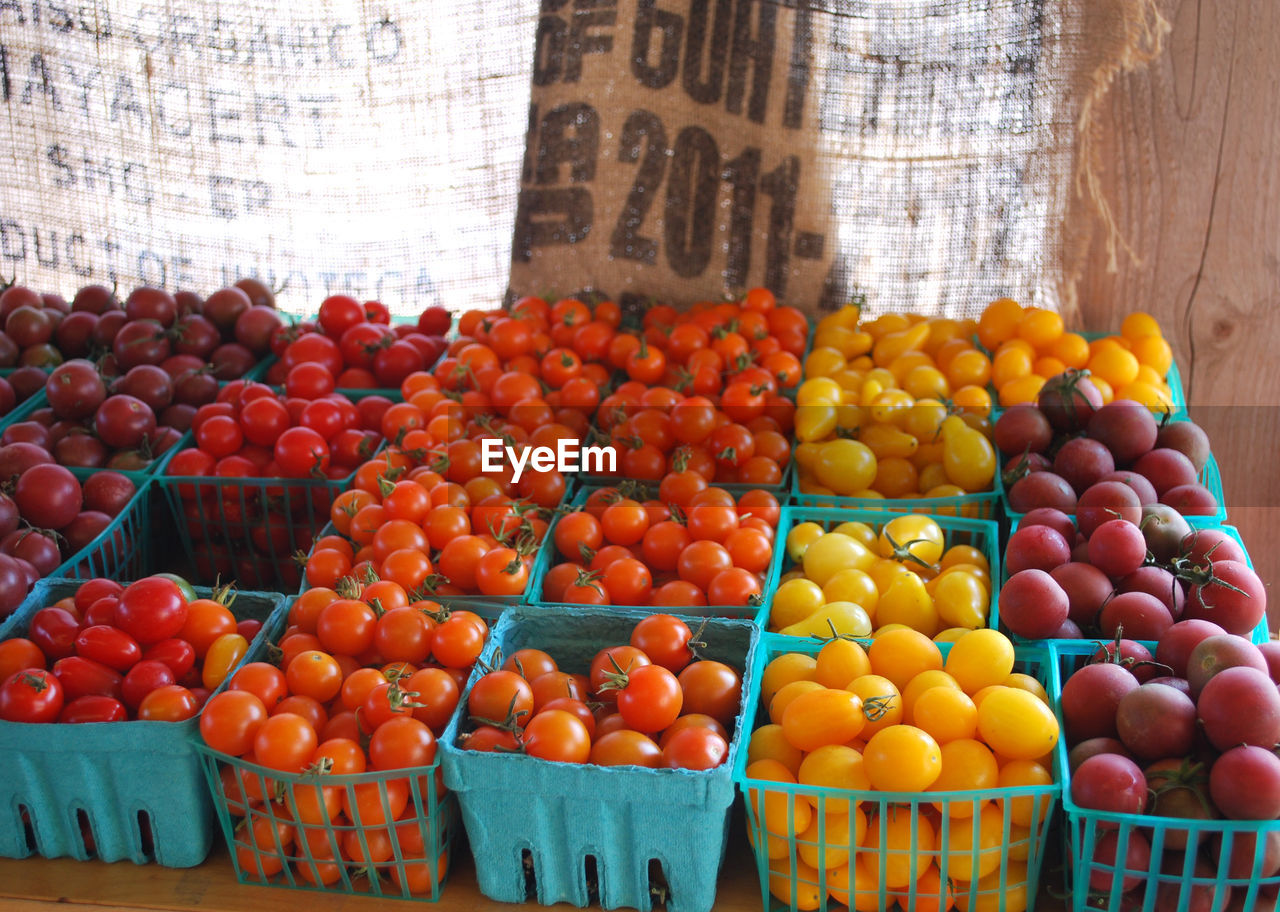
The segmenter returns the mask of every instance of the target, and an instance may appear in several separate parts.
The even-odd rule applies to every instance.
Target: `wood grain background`
[[[1162,10],[1172,25],[1163,56],[1139,72],[1118,78],[1099,114],[1103,186],[1120,228],[1138,259],[1120,254],[1118,271],[1111,273],[1096,213],[1080,199],[1072,227],[1093,233],[1078,294],[1084,326],[1117,331],[1125,312],[1146,309],[1165,327],[1187,386],[1193,417],[1209,430],[1223,475],[1229,518],[1238,526],[1271,597],[1272,627],[1280,620],[1276,582],[1280,577],[1280,332],[1280,38],[1280,4],[1272,0],[1164,0]]]

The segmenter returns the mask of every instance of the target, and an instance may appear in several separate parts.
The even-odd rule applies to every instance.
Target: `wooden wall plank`
[[[1107,272],[1107,253],[1097,218],[1087,202],[1077,200],[1075,227],[1093,233],[1079,291],[1082,320],[1088,328],[1117,329],[1124,313],[1141,308],[1154,314],[1166,329],[1188,387],[1193,416],[1209,429],[1222,469],[1230,517],[1239,526],[1263,580],[1273,590],[1280,573],[1280,475],[1275,457],[1280,445],[1280,130],[1280,6],[1271,0],[1164,0],[1162,10],[1173,26],[1163,55],[1143,70],[1118,78],[1098,117],[1103,186],[1121,232],[1138,258],[1120,255],[1118,272]]]

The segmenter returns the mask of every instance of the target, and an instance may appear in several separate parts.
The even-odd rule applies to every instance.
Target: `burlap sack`
[[[1092,109],[1115,75],[1152,57],[1167,26],[1150,0],[544,0],[538,26],[527,144],[513,246],[512,291],[518,293],[596,288],[618,296],[683,302],[732,294],[762,283],[796,307],[825,310],[862,295],[872,311],[903,309],[958,316],[975,314],[995,296],[1056,309],[1073,301],[1069,247],[1088,238],[1063,234],[1070,193],[1098,193],[1093,174]]]
[[[66,295],[84,283],[151,284],[208,291],[246,274],[287,285],[281,306],[302,313],[336,290],[384,300],[399,314],[440,302],[457,309],[492,305],[504,291],[562,293],[591,287],[638,302],[655,297],[681,304],[768,284],[788,303],[818,309],[864,294],[870,307],[964,314],[1003,294],[1050,307],[1071,306],[1072,254],[1089,240],[1063,228],[1070,194],[1094,194],[1091,111],[1116,74],[1152,55],[1166,26],[1149,0],[543,0],[270,3],[0,0],[0,93],[7,127],[0,136],[0,274]]]
[[[326,294],[339,291],[383,299],[399,314],[440,302],[457,308],[494,305],[506,288],[512,219],[519,176],[536,6],[515,0],[265,2],[78,0],[0,0],[0,273],[44,290],[69,294],[83,283],[153,284],[209,292],[248,273],[287,287],[279,303],[294,312],[313,312]]]

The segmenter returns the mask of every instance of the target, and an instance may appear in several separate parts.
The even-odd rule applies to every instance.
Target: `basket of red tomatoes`
[[[483,894],[502,901],[647,908],[658,894],[672,912],[702,912],[712,907],[735,792],[729,772],[741,744],[743,675],[749,677],[759,633],[750,621],[718,618],[688,619],[631,608],[517,606],[505,611],[462,697],[466,709],[457,713],[442,741],[446,785],[457,794]]]
[[[91,858],[189,868],[203,861],[212,846],[213,810],[192,741],[205,699],[231,676],[283,599],[276,594],[197,589],[168,576],[151,576],[127,585],[101,578],[85,581],[51,579],[40,582],[6,627],[6,637],[0,644],[0,811],[0,855]]]

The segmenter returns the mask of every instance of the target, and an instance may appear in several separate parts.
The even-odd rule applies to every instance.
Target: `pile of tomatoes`
[[[743,608],[763,604],[764,577],[773,557],[773,540],[781,509],[775,496],[763,489],[752,489],[735,498],[726,489],[708,486],[705,477],[691,470],[665,476],[653,499],[644,487],[631,485],[590,489],[581,506],[559,516],[552,531],[557,558],[544,577],[536,601],[573,604]]]
[[[359,875],[386,875],[405,896],[432,892],[443,877],[448,859],[436,851],[437,804],[443,789],[441,778],[381,775],[359,780],[325,778],[432,767],[439,737],[457,705],[460,690],[489,636],[487,621],[472,612],[446,609],[436,602],[410,600],[409,593],[391,580],[372,581],[344,595],[321,587],[307,591],[292,604],[272,662],[258,661],[242,665],[223,690],[209,700],[199,721],[205,744],[229,758],[220,766],[222,801],[234,816],[246,818],[243,837],[233,846],[238,867],[252,879],[265,880],[291,866],[291,877],[326,887]],[[260,775],[254,766],[281,773],[278,778]]]
[[[320,304],[316,321],[305,321],[285,328],[272,336],[271,349],[280,359],[269,368],[266,380],[274,385],[283,385],[294,368],[302,364],[323,367],[339,389],[397,389],[409,374],[431,368],[446,348],[444,336],[451,324],[451,315],[443,307],[430,307],[420,313],[416,322],[391,325],[389,310],[378,301],[360,302],[348,295],[331,295]]]
[[[181,721],[197,715],[210,695],[243,658],[261,626],[260,620],[238,620],[228,606],[233,597],[228,590],[219,590],[210,598],[197,598],[187,583],[161,574],[126,585],[107,579],[86,580],[72,595],[33,613],[24,635],[0,643],[0,719],[13,722],[66,723],[116,722],[130,719]]]
[[[1017,912],[1028,907],[1027,858],[1044,834],[1050,805],[1051,759],[1060,731],[1038,678],[1014,670],[1014,647],[1001,633],[989,629],[970,631],[951,644],[946,656],[924,634],[898,628],[877,635],[866,648],[851,639],[833,638],[815,652],[782,652],[767,664],[760,682],[760,711],[768,720],[751,734],[746,771],[750,835],[759,857],[768,859],[770,892],[803,911],[817,908],[828,897],[853,908],[878,908],[881,887],[905,908],[1003,908]],[[1045,797],[983,796],[985,790],[1045,785]],[[970,792],[973,799],[928,801],[929,792]],[[920,795],[920,803],[897,804],[899,794]],[[799,785],[799,789],[770,788],[769,782]],[[896,793],[892,800],[877,799],[876,792]]]
[[[988,418],[992,402],[985,389],[990,367],[985,356],[968,341],[975,329],[971,322],[892,314],[859,324],[860,309],[851,305],[820,320],[804,368],[804,380],[797,393],[795,427],[799,490],[806,494],[882,499],[886,498],[955,497],[991,490],[996,465]]]
[[[867,635],[901,625],[939,640],[950,640],[970,629],[987,626],[992,587],[990,565],[979,540],[974,544],[952,541],[936,519],[916,513],[871,523],[855,517],[843,523],[807,521],[799,511],[796,524],[786,531],[785,548],[792,566],[783,573],[769,612],[769,629],[796,636]]]
[[[545,650],[527,647],[514,651],[499,668],[479,677],[467,694],[468,731],[460,736],[460,745],[468,750],[520,752],[543,760],[611,766],[626,765],[704,770],[720,766],[727,758],[742,697],[742,673],[726,663],[696,655],[696,635],[684,621],[671,615],[654,613],[634,624],[627,643],[602,647],[593,657],[588,669],[566,670]]]

